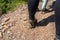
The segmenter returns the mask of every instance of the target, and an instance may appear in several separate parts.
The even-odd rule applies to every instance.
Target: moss
[[[27,2],[27,0],[1,0],[0,3],[0,8],[4,14],[5,13],[8,11],[11,11],[15,9],[17,6],[22,5],[22,4]]]

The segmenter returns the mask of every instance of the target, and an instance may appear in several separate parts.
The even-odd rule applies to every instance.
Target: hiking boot
[[[51,11],[47,9],[46,9],[41,11],[44,13],[47,13]]]
[[[30,28],[35,28],[36,24],[37,24],[37,20],[35,19],[36,20],[31,20],[29,21],[32,27]]]

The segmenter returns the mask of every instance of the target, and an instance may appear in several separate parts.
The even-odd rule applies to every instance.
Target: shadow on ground
[[[40,21],[36,24],[36,27],[42,26],[46,26],[47,24],[51,22],[55,22],[55,15],[53,15],[49,16],[49,17],[44,19]]]

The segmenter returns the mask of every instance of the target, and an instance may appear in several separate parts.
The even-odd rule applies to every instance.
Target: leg
[[[30,22],[33,27],[36,27],[34,26],[37,21],[36,21],[35,17],[36,9],[38,8],[39,0],[28,0],[28,6],[29,16]]]
[[[30,20],[34,20],[36,18],[34,16],[36,12],[37,7],[38,9],[39,0],[28,0],[28,5],[29,17]]]
[[[60,4],[59,6],[60,0],[56,0],[55,8],[55,12],[56,22],[55,20],[56,28],[56,38],[60,40]]]
[[[42,9],[43,10],[47,9],[46,8],[46,6],[48,2],[48,0],[43,0]]]

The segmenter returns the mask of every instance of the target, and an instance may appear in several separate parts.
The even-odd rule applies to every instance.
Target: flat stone
[[[0,31],[4,33],[6,30],[6,28],[4,28]]]
[[[2,26],[5,28],[9,28],[10,27],[6,25]]]
[[[3,26],[7,23],[1,23],[2,27]]]
[[[9,23],[8,26],[11,27],[14,25],[11,23]]]
[[[2,38],[3,37],[3,33],[1,31],[0,33],[0,38]]]
[[[10,20],[10,18],[4,18],[3,17],[2,22],[6,22]]]
[[[0,23],[0,30],[4,28],[3,27]]]

